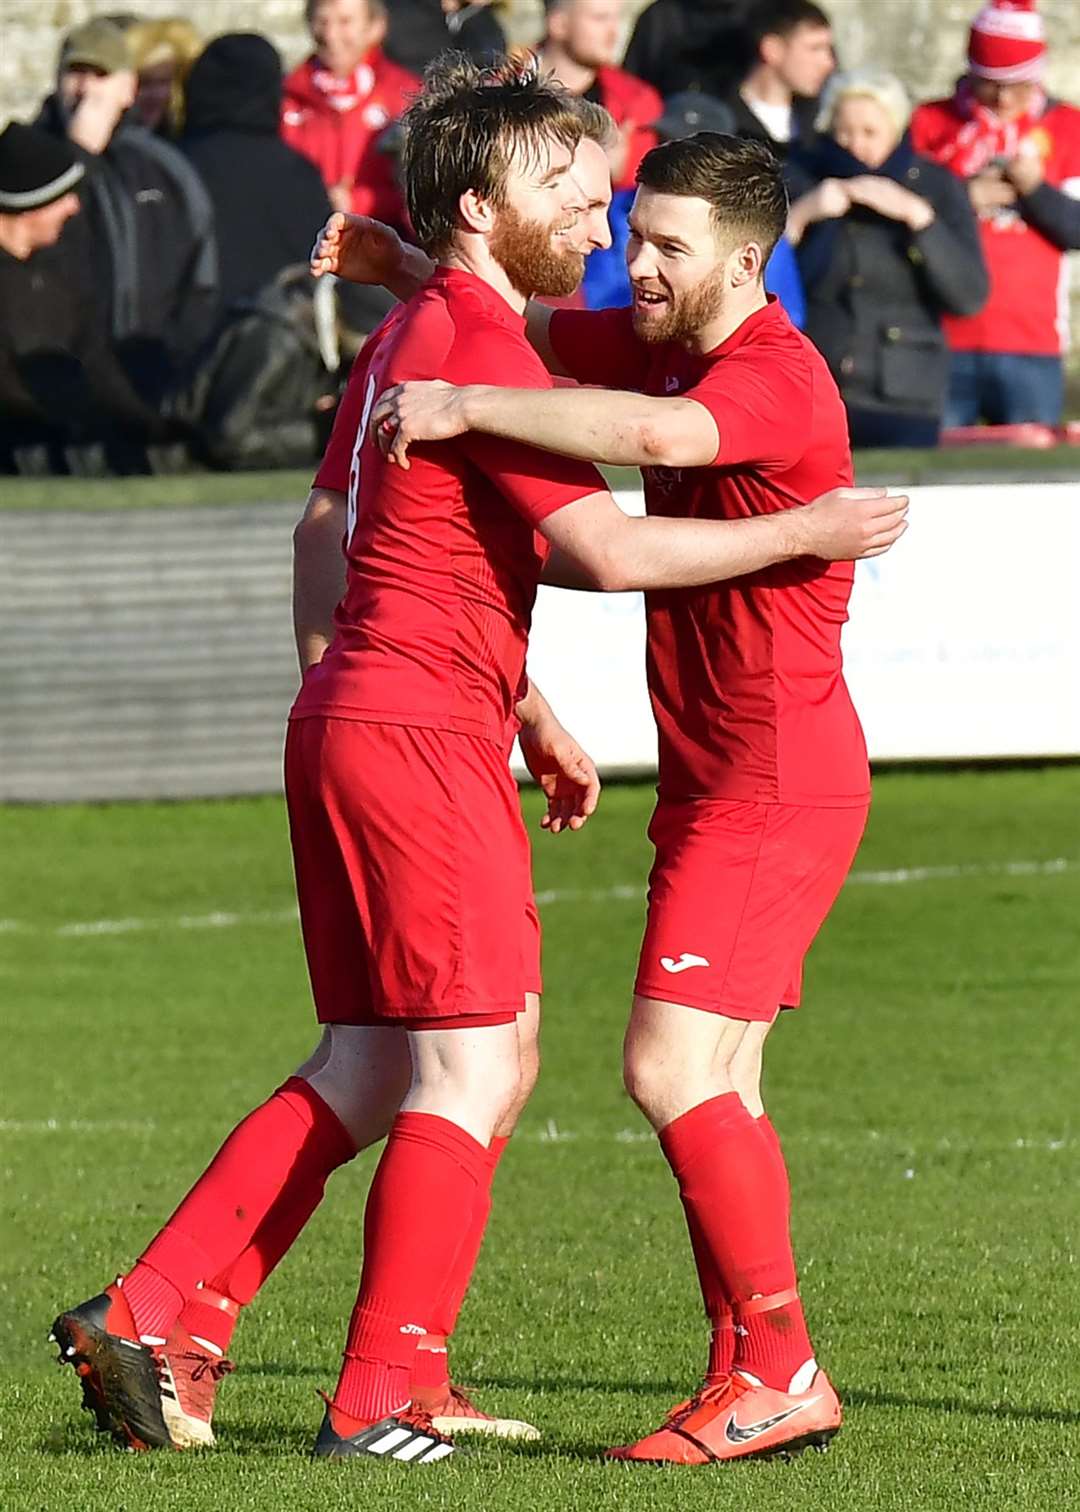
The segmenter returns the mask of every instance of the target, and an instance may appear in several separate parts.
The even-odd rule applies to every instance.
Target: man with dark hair
[[[212,1336],[217,1313],[235,1316],[303,1228],[331,1171],[390,1130],[367,1202],[362,1276],[337,1387],[316,1442],[315,1456],[429,1463],[454,1451],[413,1381],[420,1339],[450,1332],[481,1246],[496,1161],[535,1080],[539,995],[538,924],[530,887],[528,842],[506,756],[519,722],[532,769],[548,792],[550,828],[579,827],[596,806],[596,772],[529,682],[524,667],[531,607],[543,565],[606,590],[705,584],[804,556],[842,559],[883,550],[901,529],[898,509],[872,491],[750,521],[644,520],[624,516],[592,467],[482,436],[416,452],[408,471],[386,463],[367,426],[377,392],[404,379],[443,377],[459,383],[519,380],[541,399],[551,381],[524,336],[529,294],[565,290],[581,277],[582,255],[566,238],[583,206],[570,170],[582,127],[578,109],[531,71],[485,70],[453,58],[434,67],[406,121],[404,167],[411,219],[438,267],[415,296],[385,320],[358,360],[297,533],[294,612],[305,681],[292,710],[284,765],[302,928],[322,1041],[301,1071],[245,1119],[124,1280],[54,1322],[62,1359],[76,1367],[100,1421],[133,1447],[211,1439],[205,1385],[200,1420],[177,1400],[176,1367],[194,1353],[211,1375],[227,1368]],[[348,563],[342,599],[341,538]]]
[[[854,572],[850,562],[779,565],[723,586],[648,593],[648,676],[660,747],[659,799],[649,832],[657,851],[625,1054],[626,1087],[653,1126],[679,1186],[713,1338],[705,1384],[654,1433],[615,1456],[693,1465],[825,1445],[841,1424],[839,1398],[816,1362],[799,1299],[788,1221],[788,1183],[781,1148],[760,1099],[763,1044],[780,1008],[799,1004],[803,958],[836,898],[861,840],[870,796],[863,735],[843,679],[840,639]],[[852,480],[845,411],[823,359],[763,290],[763,268],[786,223],[787,201],[778,160],[764,144],[706,133],[655,148],[640,166],[627,255],[634,296],[630,309],[595,312],[529,310],[530,339],[551,370],[590,387],[546,392],[406,383],[375,400],[370,424],[391,458],[404,465],[409,445],[477,431],[530,441],[562,455],[643,468],[648,513],[660,520],[783,520],[793,503]]]
[[[785,156],[790,142],[808,143],[813,138],[817,98],[835,63],[830,19],[813,0],[758,0],[748,12],[744,26],[747,69],[739,85],[724,96],[733,113],[735,134],[768,143],[781,156]]]
[[[651,127],[662,111],[663,103],[657,91],[616,64],[624,7],[623,0],[545,0],[546,31],[538,53],[541,67],[553,73],[569,91],[606,108],[619,131],[619,139],[611,155],[613,188],[620,191],[633,185],[640,160],[658,141]]]
[[[402,199],[394,178],[392,157],[379,142],[393,121],[397,120],[419,86],[419,79],[389,59],[382,50],[388,22],[384,0],[306,0],[305,15],[316,50],[285,78],[281,109],[281,130],[284,140],[318,166],[334,209],[376,216],[400,227],[404,222]]]

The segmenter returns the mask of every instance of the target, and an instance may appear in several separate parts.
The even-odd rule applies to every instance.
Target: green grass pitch
[[[0,990],[4,1006],[0,1332],[0,1505],[8,1512],[71,1507],[130,1512],[388,1509],[824,1512],[994,1512],[1080,1508],[1080,1132],[1077,1125],[1080,976],[1080,768],[883,775],[858,869],[810,958],[805,1009],[782,1022],[770,1047],[767,1098],[790,1159],[803,1292],[818,1350],[846,1401],[847,1425],[828,1454],[782,1464],[679,1471],[601,1463],[600,1448],[647,1429],[697,1378],[706,1340],[673,1182],[619,1083],[620,1039],[641,922],[649,790],[614,786],[586,834],[534,843],[546,934],[545,1072],[497,1179],[495,1215],[455,1345],[456,1372],[488,1404],[541,1425],[542,1445],[474,1448],[428,1470],[306,1462],[355,1292],[361,1211],[371,1157],[336,1176],[314,1221],[242,1322],[233,1351],[240,1368],[220,1392],[217,1452],[126,1457],[95,1437],[70,1373],[57,1370],[44,1338],[54,1312],[91,1294],[134,1256],[239,1116],[289,1071],[315,1040],[296,926],[282,807],[277,800],[99,808],[9,809],[3,813]]]

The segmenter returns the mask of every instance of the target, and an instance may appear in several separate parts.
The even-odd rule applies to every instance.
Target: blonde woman
[[[919,446],[937,443],[950,363],[941,327],[944,314],[973,314],[986,302],[988,284],[974,217],[962,185],[942,167],[913,153],[907,134],[910,106],[902,84],[888,73],[855,71],[835,74],[825,89],[817,125],[821,135],[812,147],[793,150],[789,161],[793,200],[787,234],[797,250],[807,298],[806,332],[826,357],[847,406],[853,446]]]
[[[139,123],[156,134],[175,141],[183,129],[184,86],[191,68],[203,49],[203,42],[196,28],[186,19],[173,17],[158,20],[138,21],[127,30],[127,39],[138,81],[134,114]]]

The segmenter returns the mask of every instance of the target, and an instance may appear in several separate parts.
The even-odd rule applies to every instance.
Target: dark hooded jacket
[[[723,98],[746,71],[746,41],[742,24],[748,0],[656,0],[639,14],[622,66],[654,87],[665,98],[691,89]]]
[[[446,49],[453,49],[479,59],[503,53],[506,45],[502,29],[490,6],[469,4],[450,14],[445,13],[440,0],[393,0],[387,5],[388,29],[383,46],[386,56],[401,67],[419,76],[431,60]]]
[[[286,266],[307,263],[316,232],[332,210],[318,169],[305,157],[282,141],[278,133],[283,77],[280,57],[271,43],[255,34],[228,34],[211,42],[196,62],[187,81],[186,130],[179,146],[204,181],[214,206],[220,251],[222,299],[226,307],[264,287]]]
[[[171,439],[173,433],[167,422],[136,392],[110,346],[96,286],[92,236],[84,213],[67,224],[58,243],[19,261],[0,249],[0,474],[25,470],[63,472],[72,469],[70,448],[101,444],[110,452],[110,462],[123,472],[145,470],[144,445]]]
[[[139,392],[156,403],[179,381],[216,321],[218,306],[218,270],[212,206],[200,178],[176,148],[126,119],[120,121],[103,153],[91,154],[72,144],[87,166],[82,195],[91,236],[98,286],[108,291],[108,325],[111,344]],[[70,114],[58,94],[47,99],[37,125],[55,135],[67,137]]]

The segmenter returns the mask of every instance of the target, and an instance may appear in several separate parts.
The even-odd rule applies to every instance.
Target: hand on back
[[[806,533],[804,554],[828,560],[855,560],[881,555],[892,547],[907,528],[908,497],[902,494],[890,496],[886,488],[838,488],[818,498],[801,511],[800,526]]]
[[[407,382],[388,388],[378,398],[371,412],[370,428],[379,448],[391,463],[408,470],[407,449],[412,442],[446,440],[461,434],[469,428],[465,417],[464,390],[441,380]]]

